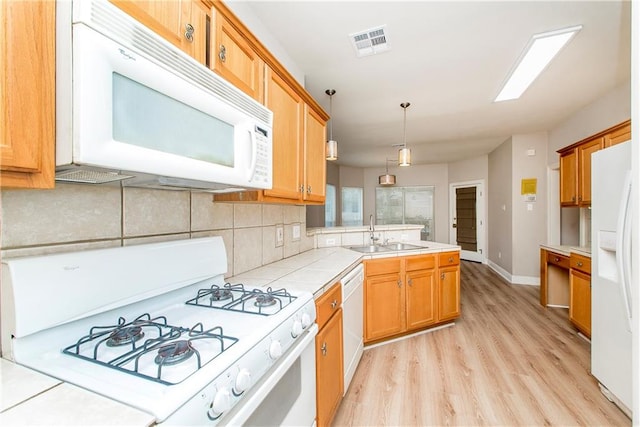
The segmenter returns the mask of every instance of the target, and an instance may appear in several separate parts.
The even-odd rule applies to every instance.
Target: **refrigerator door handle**
[[[618,282],[620,286],[623,299],[623,304],[626,314],[626,325],[629,332],[631,332],[631,318],[632,314],[631,309],[630,268],[630,252],[631,248],[630,241],[630,216],[631,178],[630,172],[627,172],[620,201],[620,206],[617,223],[617,229],[618,237],[616,240],[616,261],[620,279]]]

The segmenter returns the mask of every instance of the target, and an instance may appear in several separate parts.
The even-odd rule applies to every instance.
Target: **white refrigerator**
[[[593,377],[596,377],[604,394],[630,416],[632,406],[632,346],[631,323],[631,295],[638,296],[638,290],[631,287],[631,179],[631,142],[626,142],[597,152],[592,155],[592,206],[591,210],[592,266],[591,286],[592,292],[591,367]]]

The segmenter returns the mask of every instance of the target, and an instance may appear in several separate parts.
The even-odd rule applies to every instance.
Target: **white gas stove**
[[[315,417],[315,384],[305,372],[314,371],[313,344],[316,331],[314,302],[311,294],[268,288],[253,289],[225,282],[226,255],[222,238],[214,237],[6,260],[2,270],[2,351],[5,358],[155,415],[157,423],[207,425],[246,423],[259,413],[273,414],[270,401],[286,399],[290,403],[268,422],[312,425]],[[286,380],[298,386],[293,391],[276,385]]]

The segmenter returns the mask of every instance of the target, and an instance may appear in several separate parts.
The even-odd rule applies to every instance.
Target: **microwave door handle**
[[[257,142],[255,133],[249,129],[248,131],[251,142],[251,162],[247,179],[251,182],[254,176],[257,162],[258,153],[257,152]]]

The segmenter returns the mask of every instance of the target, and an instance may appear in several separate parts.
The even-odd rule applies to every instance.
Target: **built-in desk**
[[[569,308],[570,294],[569,276],[570,268],[570,247],[566,246],[542,246],[540,250],[540,303],[544,306],[562,307]]]

